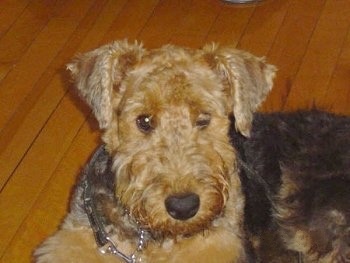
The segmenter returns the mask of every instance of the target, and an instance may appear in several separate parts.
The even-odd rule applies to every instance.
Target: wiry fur
[[[232,48],[209,45],[197,50],[188,49],[169,45],[153,50],[147,50],[137,43],[131,44],[126,41],[118,41],[80,56],[68,66],[82,96],[92,108],[101,127],[104,131],[103,140],[109,153],[113,157],[112,168],[115,179],[115,188],[112,195],[104,194],[99,207],[107,221],[113,238],[121,250],[127,254],[132,252],[137,245],[136,221],[151,234],[146,247],[139,256],[142,262],[192,262],[249,262],[245,247],[245,234],[243,228],[243,213],[244,201],[235,156],[228,134],[230,123],[228,116],[232,114],[236,117],[235,126],[239,132],[247,136],[250,131],[252,116],[271,88],[275,70],[273,66],[266,64],[264,60]],[[80,207],[79,193],[73,201],[73,209],[67,217],[61,229],[35,252],[37,262],[119,262],[117,257],[101,255],[97,249],[84,212],[74,207]],[[185,220],[177,220],[167,211],[165,203],[168,197],[180,195],[193,192],[199,197],[200,205],[195,215]],[[143,130],[144,120],[149,122],[148,128]],[[130,214],[125,213],[125,208]]]
[[[260,254],[264,262],[296,262],[296,254],[291,251],[297,251],[303,254],[305,262],[343,263],[350,262],[350,117],[340,116],[314,110],[309,112],[304,111],[292,113],[256,114],[252,127],[251,136],[247,141],[233,130],[231,131],[232,141],[240,150],[242,157],[256,174],[248,174],[244,170],[242,176],[243,188],[247,196],[246,209],[246,224],[252,234],[260,238]],[[255,179],[258,177],[262,178],[267,184],[267,192],[261,182]],[[279,235],[274,239],[268,238],[275,230]]]

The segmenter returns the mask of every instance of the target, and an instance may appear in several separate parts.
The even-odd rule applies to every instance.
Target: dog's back
[[[246,197],[245,218],[248,230],[254,235],[260,235],[268,229],[276,228],[282,238],[286,248],[302,252],[310,260],[321,260],[318,262],[350,262],[350,202],[345,201],[350,199],[350,118],[314,110],[289,113],[256,114],[253,124],[251,136],[248,140],[241,137],[232,129],[230,133],[233,143],[239,150],[242,161],[247,165],[249,169],[242,169],[241,178]]]

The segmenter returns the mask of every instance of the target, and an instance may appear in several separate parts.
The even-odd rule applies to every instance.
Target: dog
[[[151,262],[212,263],[251,262],[250,255],[243,223],[244,202],[236,156],[236,150],[232,147],[228,133],[231,114],[235,117],[234,128],[243,136],[249,136],[254,113],[271,89],[276,69],[263,59],[233,48],[209,44],[200,49],[189,49],[167,44],[159,49],[147,50],[140,44],[123,40],[114,42],[77,57],[68,67],[81,95],[91,107],[103,133],[106,154],[102,153],[95,158],[103,160],[105,155],[111,156],[111,174],[105,172],[106,160],[91,166],[85,174],[95,171],[89,183],[82,183],[78,186],[72,202],[71,209],[58,232],[46,240],[35,252],[36,262]],[[98,247],[105,253],[100,253]]]
[[[275,113],[255,114],[252,126],[250,139],[244,138],[232,128],[230,132],[232,142],[238,150],[243,166],[241,175],[243,190],[246,196],[245,215],[245,221],[255,248],[262,262],[301,262],[350,263],[350,117],[337,115],[317,110],[310,110],[287,113]]]

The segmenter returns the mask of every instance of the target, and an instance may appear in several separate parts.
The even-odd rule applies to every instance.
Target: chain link
[[[129,256],[126,255],[119,250],[113,240],[108,236],[106,238],[108,242],[103,246],[99,248],[99,251],[103,254],[112,254],[117,256],[123,259],[125,262],[130,263],[142,262],[141,258],[137,256],[140,254],[144,248],[146,244],[145,239],[145,230],[141,229],[139,231],[139,238],[138,242],[137,247],[133,254]]]

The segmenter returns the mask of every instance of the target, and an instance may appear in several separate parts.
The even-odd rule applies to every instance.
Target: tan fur
[[[245,237],[242,226],[244,200],[236,167],[235,153],[230,144],[228,134],[230,113],[235,116],[237,129],[245,136],[249,135],[252,116],[271,88],[275,69],[261,59],[244,52],[231,48],[208,45],[198,51],[169,45],[149,51],[137,43],[131,44],[126,41],[118,41],[80,56],[68,67],[82,96],[92,108],[101,127],[104,131],[103,139],[110,154],[114,156],[113,169],[117,176],[115,194],[119,201],[141,225],[157,236],[163,236],[158,240],[151,240],[139,256],[143,262],[244,262],[245,253],[243,245]],[[91,232],[77,216],[72,211],[63,228],[41,246],[36,253],[39,262],[118,262],[115,257],[101,256],[97,251]],[[196,215],[186,220],[177,220],[171,217],[165,208],[164,201],[170,194],[193,192],[200,197],[200,207]],[[129,254],[138,240],[115,230],[117,244]],[[142,131],[137,125],[138,118],[144,115],[149,116],[151,131]],[[126,225],[126,217],[118,216]]]

